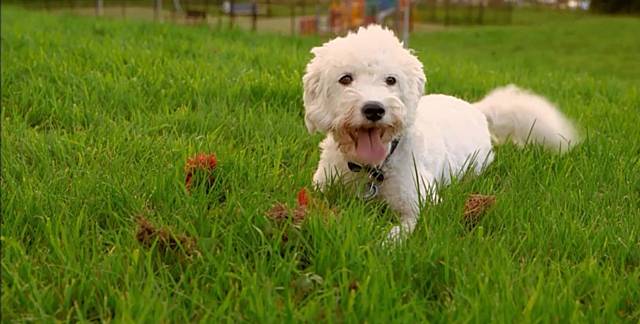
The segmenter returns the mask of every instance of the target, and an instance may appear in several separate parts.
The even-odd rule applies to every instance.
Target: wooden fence
[[[220,27],[238,27],[253,30],[264,30],[296,34],[339,33],[376,20],[376,13],[367,12],[360,5],[370,0],[141,0],[33,0],[29,1],[3,0],[3,4],[18,4],[29,8],[56,11],[68,10],[79,14],[165,21],[187,24],[207,24]],[[412,29],[415,24],[438,25],[450,25],[511,24],[513,4],[506,0],[411,0],[410,5],[410,24]],[[398,0],[394,13],[384,19],[384,23],[400,30],[403,23],[404,3],[410,0]]]

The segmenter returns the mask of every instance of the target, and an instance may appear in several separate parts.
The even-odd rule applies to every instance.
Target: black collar
[[[354,162],[348,161],[347,164],[350,171],[355,172],[359,172],[363,170],[367,171],[368,175],[371,180],[375,180],[378,184],[384,181],[384,174],[382,169],[396,149],[399,143],[400,139],[394,139],[391,143],[391,147],[389,153],[385,159],[379,166],[363,165],[358,164]]]

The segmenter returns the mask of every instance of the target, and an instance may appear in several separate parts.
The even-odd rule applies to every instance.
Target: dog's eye
[[[395,77],[392,77],[390,76],[385,79],[385,83],[390,86],[391,86],[395,85],[397,81]]]
[[[339,83],[346,86],[347,85],[351,84],[353,81],[353,77],[349,74],[345,74],[347,75],[343,75],[339,80]]]

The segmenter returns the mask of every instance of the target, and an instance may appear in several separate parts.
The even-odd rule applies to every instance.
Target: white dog
[[[493,91],[481,101],[473,104],[447,95],[423,95],[426,79],[421,62],[407,50],[391,31],[375,24],[335,39],[311,50],[315,57],[308,63],[303,79],[306,126],[310,132],[319,131],[328,134],[320,145],[322,151],[319,165],[313,179],[316,187],[322,190],[326,183],[333,179],[349,182],[365,179],[364,198],[379,196],[401,215],[401,223],[390,231],[389,238],[394,239],[415,229],[422,203],[426,201],[438,202],[435,184],[448,184],[452,178],[469,170],[477,174],[493,160],[492,145],[510,140],[517,144],[536,143],[562,153],[577,143],[577,135],[571,123],[546,99],[511,85]]]

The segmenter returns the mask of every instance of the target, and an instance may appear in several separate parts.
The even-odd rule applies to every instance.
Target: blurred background
[[[102,16],[125,19],[138,19],[181,24],[206,24],[217,28],[234,27],[250,30],[299,35],[322,34],[339,34],[366,24],[375,22],[386,25],[406,35],[413,31],[436,30],[445,26],[466,25],[508,25],[535,21],[537,13],[544,12],[545,19],[550,19],[549,11],[572,12],[577,15],[592,12],[612,14],[640,14],[640,0],[44,0],[23,1],[10,0],[2,3],[18,5],[31,9],[62,13]]]

